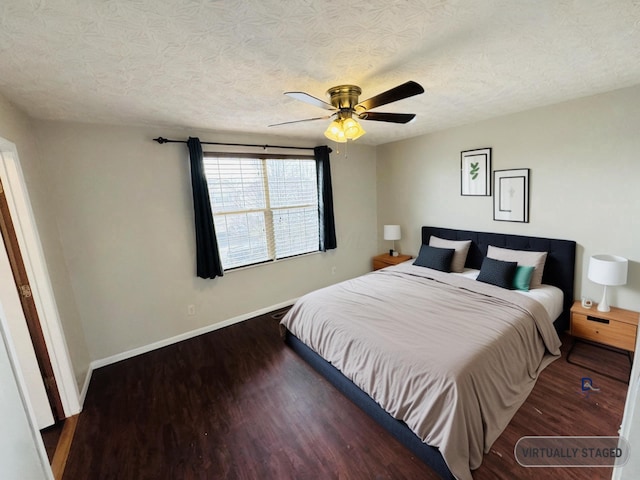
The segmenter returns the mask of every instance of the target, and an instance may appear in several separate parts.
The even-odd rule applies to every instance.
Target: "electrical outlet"
[[[187,307],[187,312],[189,316],[194,316],[196,312],[195,311],[195,305],[191,304],[190,303]]]

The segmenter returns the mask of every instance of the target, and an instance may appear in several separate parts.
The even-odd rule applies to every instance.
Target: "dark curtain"
[[[204,173],[202,145],[197,137],[190,137],[187,142],[189,151],[195,223],[196,243],[197,277],[214,279],[217,276],[223,276],[223,270],[219,254],[206,178]]]
[[[320,239],[319,246],[321,251],[337,248],[334,215],[333,199],[329,156],[331,149],[326,146],[319,146],[314,148],[314,153],[316,161],[316,165],[319,205],[319,219]]]

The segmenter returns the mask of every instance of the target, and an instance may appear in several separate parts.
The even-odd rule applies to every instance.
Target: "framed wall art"
[[[499,221],[507,221],[529,223],[529,179],[530,169],[513,169],[511,170],[500,170],[494,171],[494,220]]]
[[[461,195],[466,196],[491,196],[491,148],[478,149],[465,151],[461,151]]]

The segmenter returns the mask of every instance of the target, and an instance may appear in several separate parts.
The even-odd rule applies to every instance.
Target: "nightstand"
[[[373,270],[378,270],[392,265],[396,265],[411,259],[413,257],[410,255],[399,255],[395,257],[386,253],[373,257]]]
[[[585,341],[604,348],[612,347],[611,350],[619,351],[628,355],[630,362],[632,362],[632,354],[635,350],[637,332],[640,314],[637,312],[614,307],[608,312],[601,312],[597,310],[596,305],[589,309],[582,307],[581,301],[575,301],[571,309],[570,324],[570,332],[574,339],[574,343],[567,355],[567,360],[570,364],[570,355],[577,341]],[[604,375],[614,378],[604,373],[600,372]]]

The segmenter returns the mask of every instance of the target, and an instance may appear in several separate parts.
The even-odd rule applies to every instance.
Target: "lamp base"
[[[610,311],[610,307],[608,303],[607,296],[607,287],[605,284],[604,288],[603,295],[601,302],[597,305],[597,310],[601,312],[608,312]]]

